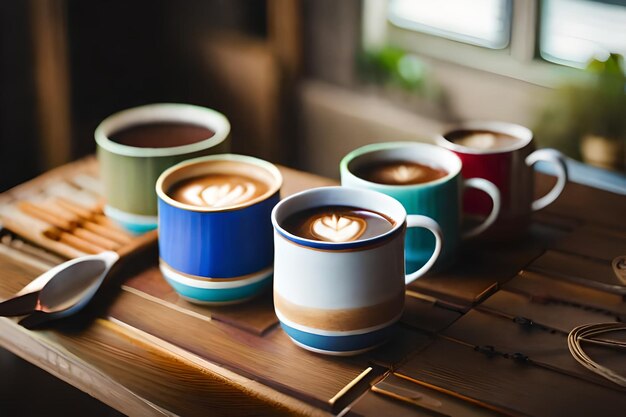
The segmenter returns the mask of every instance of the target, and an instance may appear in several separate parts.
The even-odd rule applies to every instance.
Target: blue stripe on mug
[[[272,269],[269,268],[249,278],[239,281],[232,282],[228,281],[222,284],[213,282],[208,283],[200,281],[194,284],[194,280],[183,276],[171,269],[162,262],[160,268],[163,275],[167,282],[184,298],[195,303],[218,304],[226,304],[240,302],[249,299],[262,292],[265,287],[271,284],[272,279]]]
[[[283,329],[294,342],[304,348],[322,353],[342,355],[348,355],[375,348],[385,342],[392,333],[394,326],[393,324],[376,331],[367,333],[343,336],[332,336],[320,335],[299,330],[289,326],[281,321],[280,324]]]
[[[136,235],[142,234],[157,228],[158,221],[158,217],[156,216],[139,215],[125,212],[105,204],[104,211],[105,215],[113,220],[127,230]]]
[[[159,199],[159,245],[162,259],[174,269],[183,273],[204,277],[219,278],[228,278],[250,274],[265,269],[273,263],[272,227],[269,220],[272,209],[279,202],[279,195],[277,191],[275,194],[263,201],[242,208],[220,212],[213,212],[208,215],[204,212],[187,210],[172,206]],[[269,219],[266,221],[259,221],[259,219]]]

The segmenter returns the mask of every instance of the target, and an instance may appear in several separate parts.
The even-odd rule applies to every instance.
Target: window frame
[[[444,61],[478,70],[492,73],[546,87],[553,87],[561,83],[564,77],[578,78],[582,76],[580,69],[574,68],[543,60],[539,54],[541,0],[512,1],[511,26],[510,41],[507,47],[500,49],[492,49],[398,27],[389,21],[387,16],[388,0],[364,0],[363,11],[362,43],[365,50],[373,50],[389,44],[434,60]]]

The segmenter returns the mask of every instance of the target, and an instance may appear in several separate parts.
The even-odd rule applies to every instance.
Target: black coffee
[[[125,145],[136,147],[151,148],[161,148],[181,146],[199,142],[213,136],[215,132],[203,126],[188,123],[172,122],[159,122],[155,123],[140,124],[123,129],[108,136],[113,141]]]
[[[514,136],[503,133],[485,130],[457,130],[446,134],[445,138],[450,141],[459,145],[479,150],[496,150],[508,148],[521,143],[520,139]]]
[[[448,173],[444,170],[438,167],[425,165],[411,161],[392,160],[390,161],[378,161],[363,165],[354,170],[354,174],[359,177],[368,181],[388,185],[408,185],[425,183],[433,181],[446,176]]]
[[[393,229],[395,222],[386,216],[376,212],[360,208],[348,206],[322,206],[304,210],[290,215],[284,220],[282,227],[291,234],[307,239],[320,241],[335,242],[345,242],[368,239],[381,235]]]

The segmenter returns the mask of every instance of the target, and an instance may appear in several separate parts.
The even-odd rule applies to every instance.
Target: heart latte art
[[[346,242],[355,240],[363,234],[367,227],[366,221],[361,218],[350,216],[344,216],[335,214],[318,217],[312,224],[312,228],[311,233],[319,239],[334,242]]]
[[[320,241],[336,243],[350,242],[358,240],[370,239],[390,231],[395,225],[394,221],[382,214],[361,208],[348,206],[330,205],[310,208],[289,215],[282,224],[283,228],[290,233],[303,238]]]
[[[225,208],[244,204],[252,200],[265,193],[268,188],[265,184],[257,180],[240,175],[224,174],[209,174],[204,176],[196,177],[181,181],[173,186],[168,194],[175,200],[183,203],[201,207],[218,208]]]
[[[191,203],[198,206],[217,207],[226,207],[242,203],[248,201],[254,196],[256,187],[252,183],[246,182],[247,183],[234,185],[233,184],[211,185],[207,187],[200,185],[193,185],[184,190],[182,197]]]

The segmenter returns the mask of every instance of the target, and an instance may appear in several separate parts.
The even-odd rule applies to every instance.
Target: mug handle
[[[554,149],[539,149],[528,155],[525,161],[527,166],[532,167],[537,162],[542,161],[551,163],[556,167],[557,173],[557,182],[553,188],[544,196],[534,201],[531,206],[533,211],[539,210],[551,204],[562,192],[568,180],[568,175],[567,166],[565,162],[565,156],[560,152]]]
[[[419,269],[412,273],[405,275],[405,284],[407,285],[419,278],[429,271],[439,256],[442,248],[443,235],[439,224],[434,220],[428,217],[421,215],[407,215],[407,228],[415,227],[419,227],[427,229],[432,232],[435,237],[435,249],[429,260]]]
[[[463,185],[466,188],[474,188],[485,192],[491,198],[493,207],[486,219],[479,225],[461,234],[463,239],[474,237],[482,233],[494,223],[500,213],[501,203],[500,190],[491,182],[482,178],[473,178],[464,180]]]

